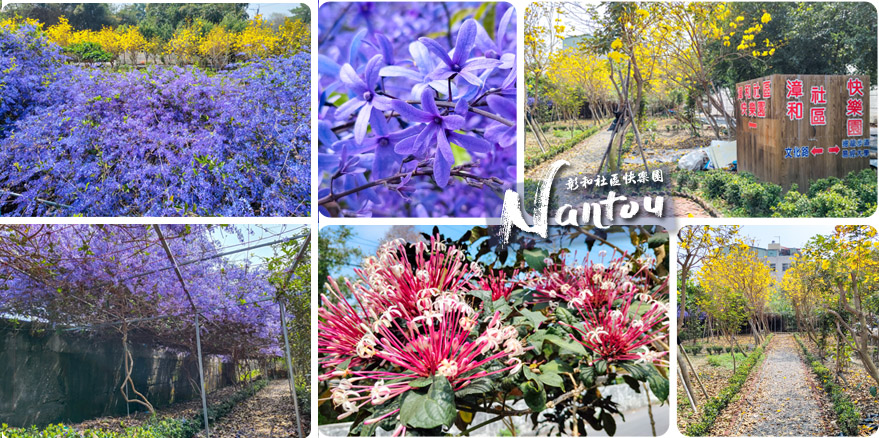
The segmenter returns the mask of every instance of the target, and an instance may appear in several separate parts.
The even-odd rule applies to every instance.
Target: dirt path
[[[712,435],[735,436],[818,436],[833,435],[827,416],[827,402],[814,377],[801,359],[796,342],[791,334],[776,334],[771,341],[761,368],[752,372],[738,399],[724,413],[725,420],[717,423]]]
[[[250,398],[236,406],[231,413],[212,425],[211,432],[211,437],[226,438],[246,437],[251,438],[280,438],[295,437],[297,428],[294,418],[294,408],[287,380],[282,379],[270,382],[266,387]],[[308,435],[308,418],[303,418],[303,432]]]

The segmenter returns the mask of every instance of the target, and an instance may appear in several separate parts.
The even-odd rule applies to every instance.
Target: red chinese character
[[[765,113],[766,103],[764,100],[759,100],[761,101],[757,101],[757,117],[764,118],[766,117]]]
[[[760,86],[757,82],[752,85],[752,96],[756,99],[757,99],[761,98],[760,93]]]
[[[751,86],[747,84],[744,86],[745,98],[746,99],[751,99]]]
[[[846,86],[848,90],[849,96],[859,95],[863,97],[863,84],[861,80],[856,78],[849,78]]]
[[[747,102],[742,101],[740,110],[741,109],[740,114],[741,112],[742,117],[747,117],[748,111],[748,107]]]
[[[755,117],[757,114],[756,109],[756,105],[755,101],[750,101],[749,104],[749,116],[751,117]]]
[[[852,137],[858,137],[863,135],[862,124],[862,119],[847,119],[847,136]]]
[[[810,109],[810,124],[813,126],[821,126],[826,125],[826,120],[825,113],[826,107],[814,107]]]
[[[863,103],[861,99],[848,99],[847,102],[845,116],[863,116]]]
[[[742,86],[738,86],[737,89],[738,100],[743,100],[743,90]]]
[[[826,92],[823,86],[812,86],[811,89],[811,97],[810,102],[813,104],[827,104],[826,97]]]
[[[803,82],[797,78],[793,80],[787,80],[786,83],[787,92],[786,96],[788,99],[793,98],[800,98],[803,94]]]
[[[771,96],[771,81],[768,80],[763,82],[763,97],[768,100]]]
[[[787,112],[786,114],[789,118],[789,120],[801,120],[803,116],[803,102],[793,101],[795,102],[787,102]]]

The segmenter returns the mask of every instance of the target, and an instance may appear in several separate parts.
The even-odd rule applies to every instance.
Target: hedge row
[[[753,175],[746,172],[734,173],[723,170],[714,170],[705,172],[677,171],[675,177],[678,187],[682,190],[699,191],[710,199],[722,200],[737,214],[755,217],[839,217],[870,216],[876,208],[876,195],[877,185],[876,172],[871,169],[865,169],[859,172],[853,172],[842,179],[832,177],[813,181],[806,193],[799,193],[796,184],[785,193],[780,185],[760,181]]]
[[[696,422],[687,427],[683,434],[690,436],[706,436],[723,409],[725,409],[744,384],[753,368],[761,362],[764,356],[764,349],[773,336],[771,334],[762,345],[756,348],[740,366],[729,380],[727,386],[716,396],[711,398],[703,405],[701,418]]]
[[[525,164],[525,169],[526,171],[548,160],[573,147],[585,139],[602,129],[602,127],[591,127],[574,136],[574,137],[559,144],[549,146],[544,153],[542,152],[533,156],[526,157]]]
[[[189,419],[156,419],[143,426],[126,428],[124,432],[99,430],[79,431],[63,424],[49,425],[43,430],[33,427],[27,429],[11,428],[5,424],[0,425],[0,435],[10,438],[150,438],[191,438],[203,429],[203,415],[200,409],[196,416]],[[229,414],[236,405],[252,396],[267,385],[267,380],[261,379],[234,394],[229,398],[208,408],[209,421],[212,423]]]
[[[841,387],[834,381],[832,373],[822,362],[812,355],[801,341],[798,336],[794,335],[809,365],[833,403],[834,411],[837,417],[837,423],[845,436],[856,436],[860,434],[858,428],[861,418],[861,413]]]

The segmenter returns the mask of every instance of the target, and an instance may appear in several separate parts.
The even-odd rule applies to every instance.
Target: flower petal
[[[489,95],[486,100],[490,109],[498,115],[515,123],[516,117],[516,112],[517,110],[515,102],[505,98],[495,95]]]
[[[379,137],[384,137],[388,136],[390,131],[389,126],[386,119],[384,115],[381,111],[371,111],[370,117],[369,121],[375,135]]]
[[[443,131],[441,135],[443,140],[445,140],[445,146],[441,147],[439,144],[437,148],[436,158],[434,164],[434,174],[433,176],[438,186],[443,187],[447,186],[450,178],[450,172],[454,159],[450,146],[443,130],[439,131]]]
[[[471,152],[487,152],[491,150],[491,143],[482,139],[473,136],[463,135],[455,132],[449,133],[449,140]]]
[[[376,85],[378,81],[380,68],[383,61],[383,55],[374,55],[368,62],[365,68],[364,73],[364,77],[367,87],[370,91],[374,91]]]
[[[369,125],[369,121],[372,111],[372,105],[368,103],[361,108],[355,123],[354,128],[354,134],[355,140],[357,144],[361,144],[365,136]]]
[[[431,122],[433,119],[433,115],[420,110],[405,102],[400,100],[394,100],[392,103],[392,109],[398,113],[404,119],[412,122],[427,123]]]
[[[459,115],[455,115],[443,116],[443,128],[450,130],[457,130],[462,128],[465,124],[465,118]]]
[[[461,66],[469,56],[475,44],[477,29],[477,24],[475,20],[471,18],[464,22],[459,29],[456,42],[454,53],[451,59],[453,65]]]
[[[495,59],[488,58],[482,57],[477,57],[466,61],[466,63],[462,66],[462,70],[473,72],[484,70],[497,67],[501,65],[502,61]]]
[[[444,48],[431,38],[422,37],[417,40],[427,47],[428,51],[429,50],[438,56],[447,66],[451,67],[453,63],[451,59],[447,53]]]
[[[435,92],[431,88],[427,87],[422,91],[421,98],[422,110],[427,113],[433,116],[439,116],[439,111],[436,105],[434,96]]]
[[[337,108],[335,114],[335,118],[338,120],[342,120],[346,119],[357,110],[367,102],[356,98],[352,98],[347,101]]]
[[[351,65],[346,63],[340,69],[339,76],[343,83],[348,86],[349,90],[358,95],[360,95],[369,90],[366,84],[357,74]]]

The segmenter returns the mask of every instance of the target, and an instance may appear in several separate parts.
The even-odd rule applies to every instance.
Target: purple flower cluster
[[[98,326],[105,329],[118,328],[124,319],[131,327],[145,331],[161,344],[184,348],[194,346],[194,329],[191,305],[154,231],[146,226],[27,225],[0,228],[0,307],[8,314],[18,315],[32,320],[67,326]],[[233,263],[223,257],[180,266],[187,288],[202,318],[204,347],[207,354],[226,354],[248,357],[255,355],[281,355],[279,310],[272,300],[276,291],[268,279],[270,274],[264,266]],[[212,240],[208,226],[163,226],[163,231],[178,262],[197,260],[219,252],[219,242]]]
[[[8,215],[160,216],[301,216],[310,214],[310,62],[308,54],[257,60],[211,75],[195,68],[151,68],[120,73],[57,63],[57,47],[43,41],[38,43],[53,62],[51,70],[42,63],[30,69],[27,81],[15,79],[13,93],[39,96],[27,111],[14,107],[10,111],[0,104],[0,115],[6,111],[15,116],[0,133],[0,204]],[[0,66],[28,52],[5,42],[10,36],[0,33]],[[37,45],[40,37],[35,34],[12,37],[30,39],[30,45]]]
[[[323,214],[335,216],[420,216],[499,217],[503,190],[514,184],[516,163],[516,124],[515,11],[508,3],[326,3],[319,9],[319,167],[321,178],[319,209]]]
[[[50,94],[45,83],[53,81],[58,74],[64,60],[60,47],[49,43],[47,39],[35,25],[24,24],[14,33],[0,26],[0,139],[13,122],[29,112],[34,106],[46,101]]]

